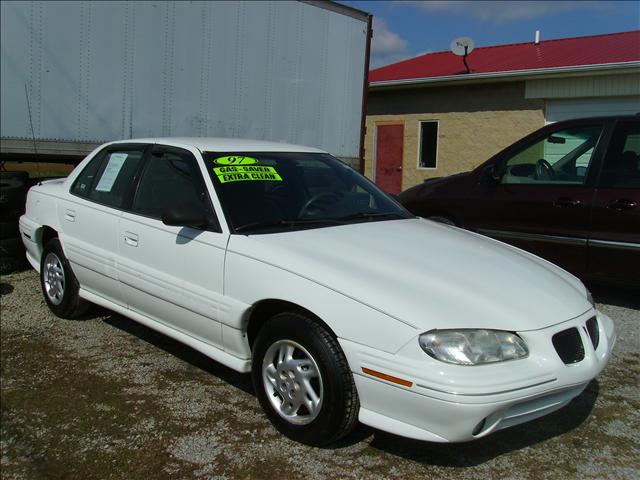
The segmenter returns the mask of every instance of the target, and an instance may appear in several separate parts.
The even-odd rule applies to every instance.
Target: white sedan
[[[284,434],[303,443],[324,445],[346,435],[357,421],[405,437],[436,442],[458,442],[480,438],[497,430],[534,419],[569,404],[606,365],[616,339],[612,320],[596,309],[585,286],[569,273],[524,251],[466,231],[414,217],[353,169],[318,149],[276,143],[225,139],[157,138],[110,143],[93,151],[66,179],[46,181],[30,189],[20,228],[30,264],[39,271],[45,301],[55,314],[66,319],[81,315],[90,303],[101,305],[176,339],[235,370],[252,373],[255,392],[270,421]]]

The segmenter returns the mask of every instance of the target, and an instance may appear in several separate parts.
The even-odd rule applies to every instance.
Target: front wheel
[[[49,308],[56,316],[69,319],[78,317],[86,312],[90,304],[79,297],[79,284],[62,249],[59,239],[54,238],[45,245],[41,258],[40,273],[41,288],[46,302]]]
[[[259,332],[253,347],[252,377],[254,388],[262,407],[273,424],[280,432],[297,441],[311,445],[326,445],[348,434],[356,423],[359,406],[359,402],[353,378],[344,355],[336,339],[321,325],[308,317],[295,313],[281,313],[269,319]]]

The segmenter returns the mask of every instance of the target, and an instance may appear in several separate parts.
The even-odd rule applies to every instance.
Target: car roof
[[[326,153],[325,151],[317,148],[278,142],[233,138],[221,138],[211,137],[207,138],[193,137],[160,137],[156,138],[147,138],[131,139],[112,142],[112,144],[127,143],[139,143],[160,144],[170,146],[195,148],[203,152],[209,151],[218,152],[293,152],[316,153]]]

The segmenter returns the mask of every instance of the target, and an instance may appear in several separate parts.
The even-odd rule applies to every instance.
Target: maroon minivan
[[[572,120],[550,124],[518,141],[470,172],[427,181],[400,194],[400,202],[414,214],[465,228],[523,248],[560,266],[584,280],[612,283],[640,287],[640,115],[628,117],[607,117]]]

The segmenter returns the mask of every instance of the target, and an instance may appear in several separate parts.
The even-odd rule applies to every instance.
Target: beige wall
[[[525,98],[574,98],[636,96],[640,95],[640,73],[620,73],[613,75],[583,76],[578,77],[543,79],[530,80],[526,81]]]
[[[365,139],[365,174],[373,179],[375,125],[380,122],[404,122],[403,176],[402,183],[403,190],[419,183],[430,177],[438,177],[472,169],[508,145],[544,125],[543,100],[528,100],[524,98],[525,82],[513,82],[478,85],[383,91],[370,91],[368,99],[367,129]],[[437,163],[436,169],[418,169],[419,121],[434,120],[439,121]]]

